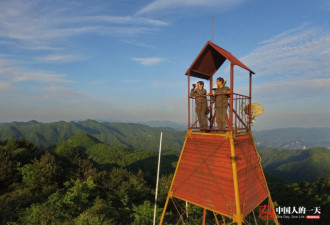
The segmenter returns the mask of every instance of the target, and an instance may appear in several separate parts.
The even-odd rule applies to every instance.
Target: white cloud
[[[219,8],[223,10],[230,8],[245,0],[203,0],[205,1],[197,0],[156,0],[154,1],[137,12],[137,15],[148,13],[158,12],[162,10],[166,10],[175,8],[180,7],[215,7]]]
[[[253,86],[253,94],[256,98],[261,100],[265,102],[278,103],[290,102],[290,104],[300,101],[306,101],[309,99],[318,98],[322,101],[329,98],[326,97],[330,95],[330,89],[328,88],[330,85],[330,78],[320,78],[318,79],[294,79],[289,81],[287,80],[275,81],[261,84]],[[311,100],[308,104],[312,104]],[[330,100],[326,101],[330,103]]]
[[[42,88],[39,93],[35,96],[34,95],[34,100],[43,99],[41,100],[46,100],[54,102],[54,101],[59,102],[63,104],[66,103],[71,102],[76,104],[80,102],[84,102],[85,103],[89,101],[95,101],[95,99],[88,95],[82,92],[74,90],[71,88],[67,86],[63,85],[50,85]]]
[[[50,49],[57,48],[56,44],[60,41],[77,35],[86,34],[111,35],[114,36],[130,36],[148,32],[158,31],[159,27],[168,25],[168,23],[163,21],[137,16],[118,16],[103,14],[92,4],[84,4],[72,6],[73,2],[60,1],[55,4],[48,3],[33,0],[29,1],[13,0],[15,1],[0,1],[0,36],[10,40],[15,40],[20,42],[18,46],[24,46],[31,49]]]
[[[10,86],[12,91],[17,83],[28,82],[32,82],[45,84],[49,85],[60,84],[67,84],[73,82],[65,78],[65,75],[61,74],[52,73],[44,71],[38,70],[32,70],[21,67],[13,61],[11,61],[0,58],[0,89],[8,89]]]
[[[38,61],[50,63],[54,63],[69,62],[79,61],[83,59],[83,57],[75,55],[47,55],[49,56],[39,57],[35,59]]]
[[[280,34],[261,43],[261,46],[256,49],[246,56],[241,59],[245,63],[256,72],[257,76],[273,76],[275,80],[296,77],[312,78],[313,77],[327,77],[330,73],[330,31],[320,28],[312,28],[305,24],[299,27]]]
[[[111,24],[140,24],[156,26],[165,26],[169,25],[168,23],[160,20],[157,20],[148,18],[131,16],[85,16],[83,17],[76,17],[66,21],[64,22],[69,23],[94,22],[98,23],[101,22],[105,22]]]
[[[313,27],[309,24],[304,24],[296,28],[287,31],[273,37],[261,43],[261,45],[249,54],[241,59],[250,68],[257,73],[253,78],[253,101],[263,105],[265,109],[265,113],[257,119],[256,127],[264,129],[268,129],[278,127],[303,126],[330,126],[324,120],[328,120],[325,112],[329,112],[330,81],[329,77],[330,73],[330,31],[320,27]]]
[[[138,62],[142,65],[153,65],[161,62],[165,59],[158,57],[147,57],[145,58],[132,58],[132,60]]]

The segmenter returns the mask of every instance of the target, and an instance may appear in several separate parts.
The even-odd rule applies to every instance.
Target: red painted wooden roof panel
[[[234,190],[232,164],[230,150],[230,140],[223,136],[215,135],[206,135],[193,133],[187,139],[173,184],[172,188],[173,196],[177,197],[204,207],[222,214],[232,216],[236,211]],[[267,189],[260,164],[252,142],[247,134],[245,137],[239,137],[234,142],[237,160],[237,169],[241,207],[243,214],[248,213],[267,197]]]
[[[187,71],[186,74],[187,75],[204,79],[210,79],[216,72],[225,61],[227,59],[232,63],[241,67],[253,73],[255,73],[234,56],[229,52],[222,48],[209,41],[208,41],[202,50]]]
[[[265,181],[260,163],[252,141],[249,136],[245,136],[240,139],[235,140],[235,147],[236,155],[240,160],[237,161],[237,171],[238,175],[241,207],[243,214],[246,215],[265,199],[267,196],[267,186]]]

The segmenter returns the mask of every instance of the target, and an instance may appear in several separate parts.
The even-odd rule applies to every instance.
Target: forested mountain
[[[280,128],[282,129],[277,129],[258,131],[253,131],[256,141],[258,146],[262,146],[270,148],[274,148],[297,149],[304,149],[314,147],[319,147],[321,146],[330,148],[330,128]]]
[[[33,144],[22,138],[0,142],[0,224],[115,224],[149,224],[152,219],[153,206],[152,202],[156,176],[158,153],[121,147],[115,147],[107,145],[87,134],[77,134],[68,140],[59,144],[53,151],[48,151],[37,148]],[[178,154],[167,152],[162,157],[163,164],[161,171],[160,199],[163,204],[175,165],[178,159]]]
[[[133,147],[131,148],[156,151],[159,144],[159,136],[161,131],[164,132],[164,139],[163,145],[164,151],[180,151],[184,140],[185,132],[182,125],[168,121],[154,121],[146,122],[147,125],[132,123],[106,122],[99,122],[92,120],[75,122],[67,122],[63,121],[50,123],[43,123],[36,121],[4,123],[0,125],[0,139],[3,140],[14,138],[23,137],[40,147],[49,147],[66,140],[78,133],[86,133],[91,135],[103,142],[114,146]],[[298,149],[305,149],[315,147],[330,147],[330,128],[284,128],[278,129],[259,131],[253,131],[256,141],[257,146],[261,146],[271,148]]]
[[[187,129],[187,124],[185,123],[178,123],[170,121],[148,121],[146,122],[141,122],[141,124],[143,124],[147,125],[151,127],[167,127],[174,128],[174,129],[183,131]]]
[[[152,224],[155,177],[152,173],[156,172],[157,152],[138,151],[131,148],[110,146],[87,134],[80,133],[63,142],[59,143],[52,151],[40,149],[22,138],[0,142],[0,224],[60,224],[77,225],[86,224],[101,225],[108,224],[113,225],[130,224],[135,225]],[[330,177],[321,178],[312,183],[303,182],[288,184],[273,176],[266,174],[266,178],[274,201],[278,206],[302,206],[307,208],[320,207],[322,211],[321,220],[315,221],[304,220],[280,219],[280,223],[284,225],[295,224],[318,224],[325,225],[329,220],[330,201],[329,197],[330,185]],[[157,218],[159,219],[167,194],[178,158],[177,154],[166,152],[162,158],[162,163]],[[188,224],[202,224],[202,210],[190,204]],[[166,224],[176,224],[179,216],[174,207],[169,207],[166,219]],[[215,224],[214,218],[210,215],[206,224]]]
[[[271,195],[273,202],[274,200],[275,207],[286,207],[292,210],[294,206],[297,208],[302,207],[306,208],[306,213],[302,218],[297,218],[293,219],[289,213],[285,219],[282,212],[282,217],[279,221],[281,225],[327,225],[330,220],[330,199],[329,195],[330,191],[330,175],[323,178],[319,178],[313,182],[297,182],[289,184],[274,176],[266,173],[266,178]],[[306,215],[313,215],[313,210],[317,207],[319,207],[321,211],[320,215],[320,219],[314,220],[306,219],[305,216]]]
[[[155,177],[158,159],[158,151],[137,150],[130,148],[118,146],[111,146],[104,143],[92,136],[84,133],[79,133],[65,141],[58,144],[53,150],[57,155],[61,155],[66,154],[67,149],[76,149],[85,154],[96,163],[104,168],[110,168],[118,166],[126,168],[138,172],[138,170],[142,170],[147,172],[151,175]],[[162,174],[168,175],[174,170],[176,166],[176,162],[179,156],[178,153],[168,151],[163,153],[161,158],[162,162],[161,167]]]
[[[262,160],[262,165],[265,171],[272,174],[277,176],[289,182],[304,181],[314,181],[320,177],[325,177],[330,175],[330,149],[323,147],[316,147],[311,149],[301,150],[273,149],[259,148],[259,152]]]
[[[180,151],[184,140],[185,132],[183,131],[178,131],[172,128],[162,128],[150,127],[146,125],[131,123],[121,123],[99,122],[92,120],[85,120],[87,121],[73,122],[67,122],[63,121],[51,123],[41,123],[36,121],[22,122],[15,122],[3,124],[0,124],[0,140],[4,140],[14,138],[23,137],[39,147],[48,147],[53,146],[60,142],[62,142],[79,133],[86,133],[94,137],[107,144],[114,146],[119,146],[154,151],[158,151],[160,132],[163,131],[163,151]]]

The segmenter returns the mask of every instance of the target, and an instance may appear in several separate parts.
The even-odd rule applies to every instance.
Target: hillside
[[[182,130],[183,126],[179,129],[179,124],[168,121],[151,121],[144,124],[111,122],[99,122],[91,120],[77,122],[68,122],[62,121],[51,123],[42,123],[37,121],[19,122],[6,123],[0,124],[0,140],[5,140],[13,138],[23,137],[40,147],[47,147],[54,146],[56,143],[64,141],[76,134],[81,133],[86,133],[91,135],[105,143],[114,146],[120,146],[153,151],[157,151],[159,143],[159,137],[161,130],[163,133],[163,151],[173,151],[180,152],[186,132]],[[321,146],[330,148],[330,128],[284,128],[278,129],[259,131],[253,131],[254,136],[258,147],[293,149],[304,149]]]
[[[305,150],[268,149],[263,148],[259,149],[260,155],[262,159],[262,164],[265,171],[279,177],[288,182],[305,181],[315,181],[317,178],[329,176],[330,172],[330,149],[318,147]],[[76,148],[90,156],[98,164],[111,166],[115,165],[119,166],[145,170],[154,172],[157,164],[157,152],[139,150],[135,150],[131,148],[116,146],[111,146],[101,142],[93,136],[84,133],[80,133],[75,135],[66,141],[58,144],[55,151],[58,154],[69,148]],[[170,152],[163,156],[162,161],[162,165],[170,165],[177,160],[178,155]],[[174,169],[175,165],[172,165],[172,169]],[[162,170],[166,170],[164,167]]]
[[[174,129],[183,131],[187,129],[187,124],[185,123],[178,123],[170,121],[149,121],[145,122],[141,122],[141,124],[147,125],[151,127],[167,127],[174,128]]]
[[[102,123],[92,120],[85,120],[87,121],[73,122],[67,122],[63,121],[51,123],[41,123],[36,121],[22,122],[14,122],[6,124],[0,124],[0,140],[23,137],[40,147],[44,147],[48,148],[66,140],[78,133],[86,133],[100,140],[100,141],[113,146],[119,146],[152,151],[158,151],[160,132],[163,132],[163,151],[180,151],[183,143],[185,132],[176,130],[171,128],[164,128],[150,127],[146,125],[131,123],[118,123],[102,122]]]
[[[156,171],[158,159],[158,152],[152,151],[139,150],[135,150],[131,148],[122,147],[118,146],[111,146],[103,143],[94,137],[90,135],[84,133],[80,133],[75,135],[67,140],[63,142],[58,144],[54,150],[55,154],[60,155],[65,155],[68,149],[77,149],[87,155],[95,162],[101,166],[111,168],[115,166],[123,167],[135,171],[141,170],[149,172],[152,176],[156,176]],[[162,174],[168,174],[174,171],[178,158],[178,154],[171,152],[164,152],[161,159],[162,161],[161,168]]]
[[[321,146],[330,148],[330,128],[280,128],[282,129],[277,129],[258,131],[253,131],[256,140],[257,146],[262,146],[270,148],[274,148],[297,149],[304,149],[308,148]]]
[[[0,139],[2,141],[13,138],[23,137],[39,147],[59,151],[68,147],[81,150],[92,157],[94,161],[104,166],[120,165],[118,166],[129,166],[133,168],[143,168],[148,170],[150,164],[153,169],[157,158],[157,153],[159,145],[159,137],[161,130],[163,133],[163,152],[180,152],[184,139],[185,132],[169,128],[150,127],[146,125],[130,123],[106,122],[99,122],[91,120],[76,122],[66,122],[62,121],[53,123],[41,123],[37,121],[21,122],[16,122],[5,124],[0,124]],[[265,171],[280,177],[288,182],[303,181],[313,181],[318,178],[330,174],[330,162],[329,149],[325,148],[311,148],[304,150],[289,150],[281,148],[274,149],[272,145],[298,147],[298,143],[302,143],[302,139],[306,145],[326,145],[328,132],[328,128],[311,128],[307,129],[297,128],[289,128],[266,131],[253,132],[259,144],[258,149],[262,157],[262,161]],[[131,157],[141,159],[139,164],[132,162]],[[169,154],[167,157],[172,160],[173,155]],[[290,145],[285,143],[295,143]],[[271,148],[261,146],[271,146]]]
[[[21,138],[0,143],[0,224],[138,224],[152,224],[153,206],[155,188],[155,176],[157,160],[157,152],[137,151],[130,148],[108,146],[91,135],[80,133],[67,140],[58,144],[55,150],[51,152],[36,148],[33,144]],[[279,223],[285,225],[298,224],[318,224],[322,225],[328,224],[329,219],[330,200],[329,196],[330,186],[330,176],[318,179],[314,183],[302,182],[288,184],[270,174],[266,174],[266,178],[275,206],[305,207],[308,211],[318,206],[321,210],[321,220],[312,222],[304,219],[280,219]],[[159,192],[157,217],[159,220],[174,172],[175,165],[178,159],[177,154],[168,152],[163,154]],[[202,210],[191,205],[188,224],[201,224]],[[178,219],[176,208],[170,207],[167,219],[175,224]]]
[[[305,181],[313,181],[320,177],[325,177],[330,175],[330,149],[323,147],[316,147],[311,149],[301,150],[271,149],[259,149],[260,155],[262,160],[262,164],[265,171],[272,174],[282,178],[288,182]]]

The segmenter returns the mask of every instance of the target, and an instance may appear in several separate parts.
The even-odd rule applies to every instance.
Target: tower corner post
[[[232,62],[230,65],[230,101],[229,118],[229,131],[232,131],[233,129],[233,98],[234,94],[233,96],[234,84],[234,65]]]
[[[250,72],[249,79],[249,100],[248,115],[248,129],[251,130],[252,114],[251,116],[252,111],[251,113],[252,96],[252,72]]]
[[[237,166],[236,159],[237,161],[236,155],[234,143],[234,135],[233,131],[229,131],[230,145],[231,154],[232,166],[233,177],[234,189],[235,198],[236,212],[233,216],[234,221],[237,222],[237,225],[242,225],[243,221],[243,216],[241,211],[240,198],[238,181],[237,170]]]
[[[188,74],[188,83],[187,81],[188,85],[188,91],[187,89],[188,95],[188,99],[187,97],[188,101],[188,126],[187,128],[189,131],[190,127],[190,74]]]

